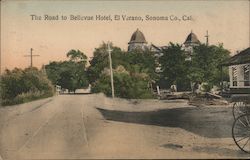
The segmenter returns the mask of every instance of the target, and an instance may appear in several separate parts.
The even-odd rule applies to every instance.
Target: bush
[[[142,51],[123,52],[120,48],[116,47],[111,44],[110,47],[112,51],[111,53],[112,61],[112,67],[114,71],[114,76],[115,96],[123,98],[153,98],[152,93],[150,89],[149,84],[157,78],[157,76],[155,73],[155,59],[154,54],[148,51]],[[107,50],[107,44],[103,43],[100,47],[95,49],[94,53],[94,57],[91,59],[90,64],[87,71],[90,84],[91,82],[91,91],[94,93],[102,92],[110,97],[111,93],[110,75],[109,66],[109,56]]]
[[[202,86],[202,90],[205,92],[210,92],[213,86],[211,83],[203,83]]]
[[[114,71],[114,81],[115,95],[116,97],[133,99],[137,98],[140,99],[153,98],[152,92],[150,90],[148,84],[148,79],[146,79],[147,75],[138,73],[136,74],[130,74],[127,72],[118,72]],[[111,96],[111,90],[110,75],[107,74],[108,72],[105,74],[101,74],[100,78],[94,83],[93,82],[91,90],[94,93],[104,92],[103,93],[108,96]]]
[[[54,85],[58,85],[64,88],[74,92],[77,89],[87,88],[89,84],[86,71],[85,70],[85,63],[83,62],[77,62],[73,61],[69,60],[71,61],[56,62],[52,62],[45,66],[46,72],[48,76],[48,77],[52,82]]]
[[[14,70],[10,71],[11,70],[6,70],[4,74],[1,77],[1,81],[0,85],[1,89],[1,93],[2,105],[10,105],[22,103],[41,98],[45,98],[48,97],[53,96],[54,92],[54,88],[53,86],[44,73],[40,71],[36,68],[28,68],[24,70],[16,68]]]

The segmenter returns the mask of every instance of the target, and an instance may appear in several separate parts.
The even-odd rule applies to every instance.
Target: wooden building
[[[222,65],[224,66],[228,66],[229,68],[230,86],[230,93],[250,93],[250,47],[242,51],[230,58],[227,62]]]

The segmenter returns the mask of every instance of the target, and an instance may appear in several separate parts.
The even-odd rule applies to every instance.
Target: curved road
[[[152,115],[158,116],[154,110],[149,117],[146,113],[131,115],[131,112],[125,113],[104,111],[97,109],[110,104],[108,99],[103,96],[93,94],[91,95],[61,95],[20,105],[2,108],[0,110],[0,154],[3,159],[65,159],[98,158],[198,158],[245,157],[249,156],[240,152],[234,144],[231,138],[225,134],[225,137],[207,137],[202,131],[200,136],[196,130],[186,129],[183,124],[175,127],[165,123],[162,126],[152,123]],[[198,113],[201,109],[186,113],[188,111],[185,107],[185,110],[181,112],[186,122],[196,124],[197,120],[186,119],[194,112]],[[229,111],[224,109],[210,113],[215,114],[222,114],[229,115]],[[219,125],[224,125],[226,129],[230,127],[231,123],[222,124],[220,119]],[[134,121],[135,117],[145,117],[138,123]],[[171,117],[169,113],[162,113]],[[170,105],[167,102],[162,105]],[[111,121],[105,119],[109,119],[111,114]],[[178,120],[182,121],[180,116]],[[227,117],[226,121],[230,121]]]

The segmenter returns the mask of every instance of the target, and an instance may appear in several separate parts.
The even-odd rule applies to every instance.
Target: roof
[[[151,50],[154,51],[162,52],[163,50],[168,48],[168,46],[157,46],[153,44],[151,44]]]
[[[158,47],[153,44],[151,44],[152,49],[151,47],[151,49],[155,51],[160,51],[158,52],[162,51],[161,47]]]
[[[184,44],[188,44],[193,43],[199,44],[200,42],[195,34],[191,31],[191,32],[187,37],[184,43]]]
[[[221,65],[226,66],[241,64],[250,63],[250,47],[246,49],[233,56]]]
[[[147,43],[143,33],[138,29],[133,33],[133,34],[131,38],[129,43],[127,44],[134,43]]]

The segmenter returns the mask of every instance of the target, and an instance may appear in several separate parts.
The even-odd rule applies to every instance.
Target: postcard
[[[15,159],[157,159],[167,159],[250,158],[250,153],[250,47],[250,0],[180,0],[176,1],[168,0],[9,0],[1,0],[1,16],[0,93],[1,97],[0,114],[0,160]]]

